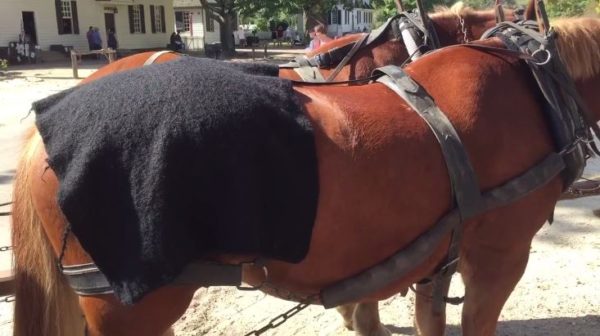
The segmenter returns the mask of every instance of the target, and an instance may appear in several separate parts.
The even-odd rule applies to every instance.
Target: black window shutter
[[[57,21],[58,33],[60,35],[64,34],[62,19],[62,4],[61,0],[55,0],[56,16]]]
[[[152,33],[156,33],[156,29],[155,14],[155,7],[154,5],[150,5],[150,11],[151,27],[151,31]]]
[[[165,8],[164,6],[160,6],[161,24],[162,25],[161,28],[162,33],[166,33],[166,29],[165,14]]]
[[[328,11],[327,19],[327,23],[330,24],[332,24],[332,11]]]
[[[140,16],[141,32],[145,34],[146,32],[145,19],[144,6],[139,4]]]
[[[135,31],[134,25],[133,12],[133,6],[129,5],[131,6],[128,6],[129,25],[130,28],[130,32],[132,35]]]
[[[80,33],[79,28],[78,15],[77,6],[77,2],[75,1],[71,1],[72,18],[73,24],[73,32],[74,34],[78,34]]]

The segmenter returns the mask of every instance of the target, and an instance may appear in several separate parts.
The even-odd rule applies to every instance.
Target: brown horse
[[[496,14],[494,10],[475,10],[464,6],[463,2],[458,2],[450,8],[440,8],[429,16],[440,43],[441,47],[459,44],[479,39],[483,33],[496,24]],[[359,79],[369,77],[374,69],[387,65],[402,65],[410,56],[401,36],[393,30],[389,31],[373,43],[359,50],[334,79],[339,81]],[[340,48],[359,41],[365,34],[351,34],[332,41],[315,50],[306,53],[308,58]],[[296,80],[301,80],[300,76],[291,68],[281,68],[280,77]],[[321,74],[326,78],[333,72],[334,68],[325,67],[320,69]],[[515,10],[506,10],[506,20],[511,21],[515,20]],[[529,6],[533,4],[532,0]]]
[[[439,37],[441,46],[447,46],[479,39],[485,31],[496,24],[496,16],[494,10],[474,10],[464,6],[462,2],[458,2],[451,8],[443,8],[430,15],[431,20]],[[409,56],[401,36],[396,35],[391,29],[371,44],[362,48],[352,57],[348,63],[334,79],[341,81],[368,77],[375,68],[387,65],[400,65],[406,61]],[[145,64],[149,58],[156,55],[152,52],[145,52],[121,59],[100,69],[81,82],[86,83],[109,74],[139,67]],[[307,54],[307,58],[326,53],[338,48],[342,48],[361,39],[365,34],[351,34],[330,42]],[[280,68],[279,77],[295,80],[302,80],[292,68]],[[173,53],[165,53],[157,56],[153,63],[160,63],[178,58],[181,54]],[[506,10],[506,19],[510,21],[515,19],[514,10]],[[334,69],[325,67],[320,70],[324,77],[328,76]]]
[[[272,286],[298,293],[317,293],[325,287],[378,263],[405,246],[434,224],[451,207],[450,188],[444,161],[437,142],[426,125],[401,98],[380,83],[356,87],[297,85],[295,89],[314,127],[320,184],[318,211],[308,256],[297,265],[271,260],[266,265]],[[89,335],[162,335],[182,315],[196,290],[195,286],[169,285],[154,291],[133,306],[124,306],[111,295],[76,297],[55,265],[56,258],[64,251],[64,265],[89,263],[91,259],[71,234],[68,238],[68,249],[61,251],[65,220],[57,204],[58,180],[46,163],[47,155],[39,133],[31,132],[22,155],[15,180],[13,218],[13,237],[16,279],[15,335],[80,335],[84,329],[83,311]],[[529,72],[518,59],[467,47],[454,47],[438,51],[407,66],[407,72],[428,91],[455,126],[467,150],[482,189],[487,190],[503,184],[526,171],[554,149],[543,113],[539,94]],[[466,222],[460,253],[459,269],[466,288],[462,322],[463,335],[493,335],[501,309],[526,268],[532,238],[550,216],[564,186],[558,176],[551,182],[516,202],[488,212]],[[600,19],[573,19],[556,24],[560,53],[583,99],[595,114],[595,123],[600,119],[600,59]],[[446,254],[449,237],[441,243],[430,257],[407,276],[387,287],[360,300],[366,303],[387,298],[430,275]],[[426,285],[417,299],[416,327],[420,335],[443,335],[445,319],[430,314]],[[244,272],[245,281],[256,286],[263,281],[263,270],[249,265]],[[249,256],[220,256],[217,260],[234,263]],[[379,323],[362,332],[369,334],[381,333],[382,327]],[[483,42],[487,46],[504,47],[497,39]]]

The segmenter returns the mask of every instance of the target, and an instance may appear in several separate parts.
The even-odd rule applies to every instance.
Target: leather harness
[[[503,23],[490,33],[501,37],[509,46],[529,56],[523,57],[529,64],[545,98],[548,117],[553,133],[560,132],[555,137],[556,149],[528,171],[498,187],[482,193],[469,158],[454,127],[427,92],[400,68],[395,66],[386,66],[375,71],[382,76],[376,80],[385,85],[405,100],[426,122],[438,140],[445,160],[451,184],[452,195],[455,205],[440,221],[400,251],[378,264],[356,275],[325,288],[307,303],[320,302],[324,307],[329,308],[356,301],[389,285],[405,276],[426,261],[449,233],[451,238],[447,256],[433,276],[433,295],[434,313],[441,313],[448,299],[445,290],[457,268],[461,240],[464,222],[489,210],[511,204],[543,186],[562,173],[565,188],[581,175],[593,141],[589,128],[595,126],[586,121],[586,109],[576,91],[560,85],[566,83],[572,86],[572,81],[566,73],[554,46],[554,37],[552,33],[544,35],[530,29],[523,28],[526,24]],[[205,286],[240,286],[242,277],[242,265],[227,265],[205,262],[198,262],[188,266],[175,282]],[[94,264],[64,266],[62,270],[73,288],[80,295],[94,295],[111,293],[110,284]],[[496,49],[479,47],[474,48],[495,54]],[[535,57],[543,54],[549,57],[540,60]]]
[[[390,29],[394,31],[396,35],[401,35],[409,53],[411,60],[415,60],[427,51],[438,49],[440,45],[436,32],[427,15],[424,11],[414,10],[416,11],[404,11],[387,20],[382,26],[368,34],[365,34],[359,39],[346,45],[328,50],[322,53],[317,54],[311,57],[303,56],[296,57],[295,61],[280,65],[280,68],[293,69],[300,76],[303,81],[320,83],[325,82],[332,82],[340,71],[343,69],[359,50],[372,44],[380,39],[380,37]],[[336,66],[333,72],[325,79],[320,72],[319,68],[330,68]]]

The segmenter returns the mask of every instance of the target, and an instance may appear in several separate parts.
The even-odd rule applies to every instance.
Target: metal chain
[[[245,336],[257,336],[261,335],[267,331],[276,328],[284,323],[289,319],[303,310],[311,304],[319,301],[319,295],[317,294],[308,295],[295,293],[289,290],[283,290],[278,288],[269,282],[269,274],[267,269],[262,260],[257,259],[252,261],[239,263],[239,265],[253,265],[262,269],[265,277],[264,281],[256,287],[248,287],[236,286],[240,290],[249,291],[262,290],[271,295],[287,300],[299,302],[296,306],[270,320],[269,323],[260,328],[245,334]]]
[[[11,303],[15,301],[15,295],[8,295],[6,296],[1,299],[0,298],[0,302],[7,303]]]
[[[13,246],[4,246],[0,247],[0,252],[6,252],[13,249]]]
[[[0,212],[0,216],[10,216],[11,214],[11,212]],[[5,203],[1,203],[0,206],[1,207],[7,206],[13,204],[13,202],[7,202]]]
[[[245,336],[258,336],[263,334],[269,330],[274,329],[286,322],[289,319],[303,310],[309,306],[309,303],[303,302],[298,304],[289,310],[279,315],[272,319],[269,323],[262,327],[245,334]]]
[[[463,17],[459,15],[457,15],[459,20],[460,28],[461,31],[463,35],[463,43],[469,43],[470,41],[470,40],[468,36],[468,30],[465,24],[465,21]]]

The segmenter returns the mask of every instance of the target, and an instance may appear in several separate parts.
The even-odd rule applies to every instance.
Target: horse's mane
[[[457,17],[471,17],[474,19],[480,18],[483,19],[488,19],[490,15],[495,16],[495,12],[494,9],[487,9],[477,10],[464,4],[464,2],[460,1],[450,7],[444,6],[435,6],[433,12],[429,14],[433,17],[449,18],[448,17],[454,18]]]
[[[551,23],[558,35],[557,45],[561,58],[564,62],[569,73],[574,80],[584,80],[600,74],[600,19],[590,18],[566,18],[557,20]]]

